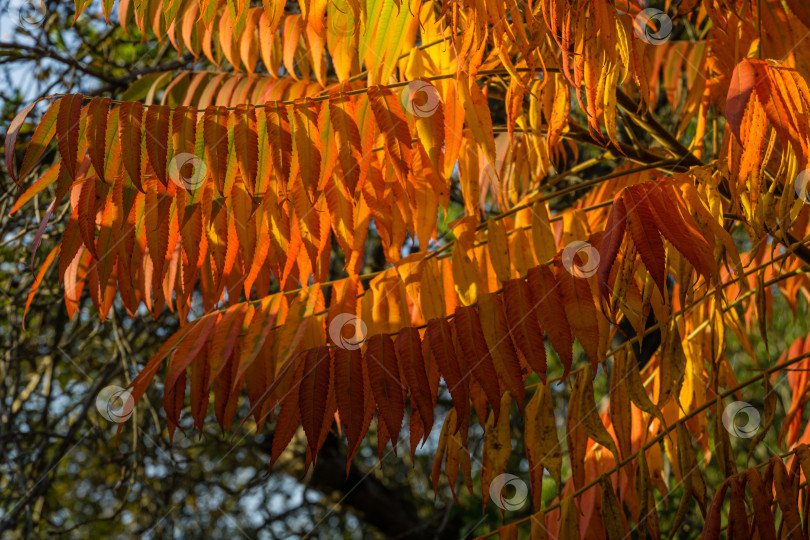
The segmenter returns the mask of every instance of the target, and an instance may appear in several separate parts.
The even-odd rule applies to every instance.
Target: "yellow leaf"
[[[470,80],[464,72],[459,72],[458,79],[458,85],[459,97],[464,111],[466,122],[473,134],[475,141],[481,148],[491,167],[497,171],[495,142],[489,106],[486,97],[474,80]]]
[[[553,230],[551,226],[547,202],[542,201],[537,201],[532,208],[532,240],[535,253],[538,262],[543,264],[553,259],[557,252],[556,243]]]

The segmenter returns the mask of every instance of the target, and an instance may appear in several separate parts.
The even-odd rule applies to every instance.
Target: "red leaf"
[[[278,416],[273,434],[273,439],[271,453],[270,468],[271,468],[288,444],[296,432],[301,421],[301,409],[299,403],[299,389],[305,366],[305,362],[299,360],[294,371],[293,370],[289,389],[282,399]],[[282,374],[275,380],[278,380],[284,375]]]
[[[556,351],[565,370],[563,376],[568,376],[573,360],[573,335],[566,315],[562,298],[554,274],[548,266],[542,265],[528,269],[527,278],[531,292],[533,305],[537,305],[536,313],[541,324],[547,333],[550,341]]]
[[[501,393],[497,375],[491,355],[486,343],[477,308],[473,306],[458,306],[455,311],[454,322],[458,341],[475,380],[480,384],[488,401],[492,407],[494,415],[497,419],[500,413]]]
[[[229,431],[239,400],[239,391],[241,388],[243,380],[235,380],[237,364],[235,354],[227,357],[225,364],[218,377],[214,378],[215,406],[215,413],[218,422],[223,431]],[[236,391],[231,390],[235,385]]]
[[[184,368],[180,374],[174,385],[164,387],[163,403],[165,412],[166,412],[170,443],[173,442],[173,436],[176,428],[180,427],[179,422],[180,415],[184,404],[186,384],[186,371]]]
[[[76,181],[77,175],[77,168],[82,94],[71,94],[62,97],[57,120],[57,138],[58,148],[64,165],[72,180]]]
[[[431,389],[423,355],[419,329],[412,327],[407,327],[400,330],[396,343],[399,362],[407,385],[411,392],[412,408],[414,403],[425,429],[424,440],[428,437],[434,421],[433,402],[431,395]]]
[[[469,383],[466,374],[462,375],[457,356],[450,325],[446,319],[431,319],[427,324],[427,334],[431,350],[448,388],[460,421],[457,430],[462,424],[466,426],[469,420]]]
[[[629,232],[645,266],[659,289],[663,297],[667,298],[667,291],[665,283],[665,263],[666,257],[663,242],[656,226],[654,215],[649,205],[647,195],[639,185],[634,185],[625,189],[623,195],[624,205],[627,211],[627,221]],[[652,189],[661,189],[657,185]]]
[[[147,108],[145,119],[145,144],[149,160],[156,175],[162,184],[166,186],[168,182],[167,177],[167,162],[168,146],[169,124],[171,116],[171,110],[168,106],[156,105],[152,105]]]
[[[211,353],[210,363],[211,379],[213,380],[219,377],[220,374],[231,357],[235,347],[238,338],[241,332],[243,322],[247,313],[248,304],[243,302],[227,308],[221,320],[217,324],[216,328],[212,336],[210,345]]]
[[[731,480],[731,496],[729,518],[728,522],[729,526],[729,540],[748,540],[751,536],[747,514],[745,487],[745,478],[741,477],[736,477]]]
[[[617,256],[624,236],[626,225],[626,211],[622,196],[622,192],[618,192],[614,198],[613,204],[605,226],[604,233],[599,248],[599,265],[597,274],[599,283],[600,295],[603,298],[610,298],[609,278],[612,266]]]
[[[754,521],[759,537],[763,540],[775,540],[776,536],[774,531],[775,527],[774,515],[771,509],[772,501],[769,491],[765,484],[759,471],[755,468],[748,468],[745,473],[751,495],[754,512]]]
[[[187,324],[166,340],[157,352],[136,377],[129,386],[135,405],[140,400],[160,366],[163,360],[178,349],[180,345],[186,344],[185,352],[193,351],[193,346],[201,332],[210,332],[216,319],[217,314],[211,313],[191,323]],[[166,386],[173,387],[181,373],[185,371],[186,364],[180,370],[170,370],[167,375]],[[171,373],[175,371],[177,376],[169,380]],[[189,357],[187,353],[185,357],[181,356],[179,358],[184,361]]]
[[[364,359],[372,392],[379,412],[392,439],[395,449],[404,416],[404,397],[403,388],[399,378],[399,370],[393,342],[387,334],[378,334],[368,339]]]
[[[775,456],[770,459],[773,466],[773,483],[777,501],[782,514],[782,526],[785,537],[791,540],[803,540],[807,538],[802,528],[802,522],[799,509],[797,503],[798,494],[794,491],[793,482],[781,457]]]
[[[286,108],[282,102],[266,102],[264,110],[266,117],[267,137],[270,148],[272,166],[277,180],[283,187],[281,193],[286,193],[287,185],[290,175],[292,144],[291,133],[288,114]]]
[[[97,197],[101,198],[104,192],[97,195],[96,190],[97,183],[95,178],[90,178],[81,183],[78,202],[76,206],[76,215],[79,232],[84,244],[90,251],[97,260],[98,258],[95,244],[96,224]]]
[[[706,517],[702,534],[701,540],[714,540],[720,538],[721,528],[721,513],[726,493],[729,486],[729,479],[726,479],[719,487],[716,492],[709,509]]]
[[[547,369],[546,354],[543,337],[543,331],[539,325],[536,312],[539,304],[533,303],[530,290],[526,281],[521,278],[506,280],[503,284],[504,303],[506,307],[506,312],[511,334],[515,338],[515,342],[531,367],[545,382]]]
[[[501,296],[494,293],[487,293],[479,296],[479,316],[486,341],[494,362],[495,369],[506,387],[516,401],[521,414],[523,415],[525,403],[524,373],[510,334],[506,315]]]
[[[87,141],[88,154],[97,175],[105,182],[112,183],[114,179],[105,179],[106,145],[106,135],[110,106],[111,102],[110,98],[94,98],[88,106],[85,137]],[[151,138],[147,137],[147,144]]]
[[[194,420],[195,427],[202,433],[206,414],[209,405],[211,381],[209,364],[210,356],[210,344],[206,341],[201,348],[200,352],[191,364],[191,381],[189,393],[192,416]],[[177,359],[177,354],[173,359]]]
[[[184,335],[182,340],[172,353],[172,358],[176,358],[180,361],[172,365],[173,369],[167,374],[166,385],[173,386],[180,374],[195,358],[200,352],[207,342],[208,337],[214,328],[217,321],[218,313],[212,313],[211,316],[207,316],[190,323],[191,331]]]
[[[368,426],[364,427],[366,394],[371,390],[365,387],[365,378],[361,350],[355,349],[335,348],[334,353],[334,372],[337,403],[340,418],[346,432],[347,440],[347,459],[350,463],[364,436]]]
[[[567,318],[575,337],[578,338],[590,360],[595,373],[598,362],[599,326],[596,309],[588,279],[575,277],[567,270],[559,258],[555,258],[555,274]]]
[[[648,200],[649,204],[652,209],[657,226],[662,236],[676,248],[708,282],[715,275],[717,270],[712,248],[704,237],[686,205],[677,187],[672,182],[665,182],[657,189],[650,188]],[[639,185],[645,187],[648,183]]]
[[[141,103],[128,101],[121,104],[119,108],[119,135],[124,166],[126,172],[134,185],[141,191],[143,191],[141,180],[141,126],[143,107]]]
[[[302,423],[306,435],[311,456],[313,460],[318,450],[318,442],[325,418],[329,390],[331,383],[331,368],[332,362],[328,347],[322,346],[303,353],[299,358],[304,364],[304,370],[300,384],[299,395],[299,406],[301,411]]]

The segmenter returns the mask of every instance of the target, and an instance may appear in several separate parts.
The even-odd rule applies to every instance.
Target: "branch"
[[[164,64],[132,71],[128,75],[114,79],[108,85],[85,94],[89,96],[96,96],[106,92],[111,92],[118,88],[125,87],[136,80],[141,76],[164,71],[171,71],[184,67],[188,64],[196,60],[194,56],[189,53],[181,59],[175,60]]]
[[[641,108],[630,98],[619,89],[616,89],[617,102],[637,124],[646,130],[660,143],[668,150],[678,157],[685,166],[705,166],[704,162],[693,154],[673,135],[667,130],[647,111],[640,114],[636,112]],[[794,249],[794,254],[806,264],[810,265],[810,248],[800,245]],[[718,191],[726,200],[731,201],[731,192],[727,184],[727,180],[724,177],[718,186]],[[789,248],[798,241],[788,234],[787,239],[790,244],[777,237],[772,235],[775,240]]]
[[[64,57],[52,50],[37,46],[30,46],[17,43],[4,42],[0,42],[0,48],[11,49],[18,49],[27,51],[41,56],[42,57],[50,58],[59,62],[75,68],[82,72],[111,84],[115,83],[116,79],[105,74],[94,70],[81,64],[79,61],[71,57]],[[38,60],[35,58],[30,58],[30,60]]]

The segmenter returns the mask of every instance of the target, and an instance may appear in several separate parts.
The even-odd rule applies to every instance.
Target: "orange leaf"
[[[335,134],[338,155],[337,162],[340,172],[340,178],[348,190],[349,194],[353,195],[360,177],[361,145],[360,133],[354,117],[354,108],[350,98],[342,93],[332,93],[329,100],[329,110],[330,118]]]
[[[209,106],[205,111],[203,117],[203,134],[207,164],[211,172],[211,176],[220,193],[224,193],[224,189],[228,164],[228,110],[224,107]]]
[[[320,141],[317,126],[317,120],[320,103],[316,103],[309,99],[295,103],[292,113],[293,121],[292,138],[293,144],[292,163],[291,168],[293,172],[300,174],[300,180],[309,196],[310,201],[314,204],[319,181],[321,164]]]
[[[509,244],[506,231],[503,220],[492,219],[487,223],[489,232],[488,239],[488,249],[489,257],[498,280],[503,284],[511,278],[511,263],[509,251]]]
[[[20,110],[8,126],[5,139],[5,156],[6,168],[9,174],[16,184],[21,187],[20,178],[15,174],[14,159],[14,153],[18,134],[24,123],[27,116],[39,101],[46,98],[42,97]],[[58,113],[61,103],[61,98],[51,106],[43,118],[49,117],[49,113],[57,115],[57,126],[58,124]],[[54,113],[50,113],[51,110],[58,111]]]
[[[388,88],[381,86],[373,86],[368,89],[368,99],[378,127],[382,133],[386,152],[399,178],[405,183],[410,166],[412,146],[410,132],[408,125],[398,99]]]
[[[188,333],[180,332],[182,340],[172,353],[172,359],[179,359],[171,364],[172,369],[167,373],[166,384],[171,387],[176,383],[181,371],[185,371],[207,343],[208,337],[216,325],[218,313],[212,313],[211,316],[206,316],[188,324],[191,328]]]
[[[238,165],[244,182],[248,186],[250,193],[254,191],[256,181],[258,160],[258,139],[255,110],[252,105],[239,104],[232,113],[234,117],[234,146]]]
[[[179,158],[180,154],[195,154],[196,132],[197,112],[196,108],[192,107],[181,106],[174,108],[172,118],[173,154],[173,158]],[[184,160],[178,163],[178,165],[184,163]]]
[[[338,174],[329,176],[324,192],[335,237],[348,262],[350,255],[354,250],[354,220],[355,202],[346,185],[338,180]]]
[[[32,284],[26,303],[23,316],[23,328],[25,328],[24,321],[28,310],[36,292],[40,285],[47,271],[56,257],[60,252],[61,246],[58,245],[53,248],[44,261],[37,274]]]
[[[286,193],[287,183],[290,177],[290,164],[292,160],[292,136],[290,130],[290,118],[287,113],[287,109],[281,101],[268,101],[264,107],[264,113],[267,120],[267,141],[270,146],[270,158],[277,180],[284,188],[283,192]]]

